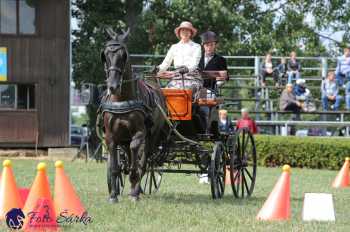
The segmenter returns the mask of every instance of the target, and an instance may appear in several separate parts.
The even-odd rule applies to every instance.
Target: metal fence
[[[264,58],[263,56],[224,56],[227,60],[228,65],[228,69],[232,75],[235,75],[235,71],[251,71],[251,75],[252,74],[256,76],[259,74],[259,70],[261,62]],[[305,71],[315,71],[319,73],[319,76],[324,77],[326,76],[328,71],[335,69],[336,58],[332,57],[298,57],[302,65],[302,69]],[[130,54],[133,63],[132,68],[139,70],[146,70],[150,69],[153,65],[157,65],[161,63],[165,55],[139,54]],[[275,56],[271,59],[278,60],[283,57]]]
[[[313,127],[344,128],[345,132],[344,135],[349,136],[350,121],[344,120],[344,114],[348,115],[348,113],[344,112],[340,114],[340,121],[294,121],[279,119],[277,116],[278,112],[276,110],[270,120],[263,120],[257,121],[258,125],[273,128],[275,134],[281,134],[283,126],[286,130],[293,126],[311,128]],[[260,65],[264,58],[263,56],[224,56],[227,60],[228,68],[232,81],[249,80],[256,80],[259,73]],[[303,78],[307,80],[312,80],[319,81],[326,77],[328,72],[335,70],[337,58],[331,57],[298,57],[297,59],[301,62],[302,68]],[[154,65],[159,65],[162,61],[165,55],[137,54],[131,54],[131,58],[133,70],[137,72],[149,71]],[[272,111],[273,106],[272,101],[270,98],[269,89],[265,89],[261,92],[257,92],[256,98],[250,100],[257,102],[269,102],[270,109],[265,109]],[[273,56],[272,59],[276,64],[283,57]],[[255,87],[258,87],[258,81],[255,81]],[[284,58],[288,59],[288,57],[284,57]]]

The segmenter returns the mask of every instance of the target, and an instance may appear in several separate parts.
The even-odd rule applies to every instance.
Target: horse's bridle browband
[[[113,48],[113,52],[115,52],[123,48],[126,53],[127,57],[125,63],[126,65],[129,61],[129,54],[124,43],[113,40],[112,41],[108,41],[105,46],[106,47],[116,46],[118,48],[114,49]],[[126,67],[123,68],[123,70],[120,68],[112,65],[106,69],[107,74],[111,71],[116,71],[120,73],[121,74],[121,78],[120,82],[121,84],[134,81],[136,81],[140,78],[136,78],[128,80],[123,80],[124,75]]]

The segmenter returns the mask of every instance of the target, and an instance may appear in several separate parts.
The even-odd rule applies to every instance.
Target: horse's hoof
[[[118,203],[118,198],[109,198],[108,202],[109,200],[109,203],[115,204],[113,203]]]

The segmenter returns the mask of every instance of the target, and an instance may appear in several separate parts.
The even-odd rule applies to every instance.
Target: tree
[[[78,20],[79,29],[73,32],[73,77],[78,87],[82,82],[103,83],[105,76],[102,64],[99,59],[101,50],[106,39],[104,32],[105,26],[112,26],[116,29],[131,27],[131,34],[128,46],[130,53],[140,53],[165,54],[171,44],[177,41],[173,31],[182,21],[189,20],[198,28],[200,33],[210,29],[217,32],[220,38],[220,52],[225,55],[262,55],[269,51],[274,51],[275,55],[288,55],[290,51],[295,50],[301,55],[316,56],[325,56],[331,53],[324,47],[322,40],[327,39],[328,35],[323,35],[322,31],[326,30],[330,32],[345,31],[342,40],[338,42],[330,40],[334,45],[339,46],[350,41],[350,5],[349,0],[327,0],[321,1],[305,0],[172,0],[74,0],[73,16]],[[88,110],[91,119],[93,119],[95,109],[91,106]],[[195,37],[195,41],[199,42],[199,38]],[[95,120],[90,120],[92,126]]]

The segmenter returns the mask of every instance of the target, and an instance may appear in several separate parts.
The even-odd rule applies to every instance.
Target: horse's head
[[[129,29],[125,32],[123,30],[123,34],[119,35],[110,28],[105,29],[111,38],[106,44],[104,49],[101,53],[101,59],[104,64],[107,78],[106,83],[107,81],[107,86],[111,93],[116,93],[117,90],[121,88],[125,71],[127,67],[128,59],[128,52],[124,42],[129,33]]]

